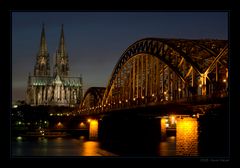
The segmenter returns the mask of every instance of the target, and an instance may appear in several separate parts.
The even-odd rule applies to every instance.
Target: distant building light
[[[19,106],[17,105],[13,105],[13,108],[17,108]]]
[[[23,137],[19,136],[15,139],[20,140],[22,140],[22,138]]]
[[[226,83],[226,79],[223,79],[223,82]]]

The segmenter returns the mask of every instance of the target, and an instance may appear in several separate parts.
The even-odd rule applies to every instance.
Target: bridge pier
[[[160,126],[161,132],[161,140],[164,141],[165,141],[167,136],[166,135],[166,119],[164,118],[159,119],[161,120],[161,128]]]
[[[98,139],[98,124],[99,124],[98,120],[94,119],[88,121],[89,123],[89,138],[90,140],[94,140]]]

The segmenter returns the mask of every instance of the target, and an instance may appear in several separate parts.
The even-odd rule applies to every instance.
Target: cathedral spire
[[[34,69],[34,75],[37,76],[49,76],[50,74],[49,56],[47,49],[46,39],[45,35],[45,31],[44,24],[42,24],[42,29],[41,33],[40,44],[39,53],[37,54],[36,63]]]
[[[60,41],[59,46],[56,53],[55,66],[54,76],[55,76],[59,75],[60,77],[64,76],[64,77],[68,76],[69,67],[68,62],[68,56],[66,52],[65,45],[64,32],[63,27],[63,23],[61,27]]]
[[[40,46],[39,55],[46,55],[47,51],[47,47],[45,33],[44,23],[43,22],[42,27],[41,37]]]
[[[60,53],[63,55],[67,54],[65,52],[65,45],[64,40],[65,42],[64,38],[64,34],[63,25],[62,23],[61,30],[60,41],[58,51]]]

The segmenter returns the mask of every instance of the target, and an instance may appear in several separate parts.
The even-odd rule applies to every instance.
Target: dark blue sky
[[[105,87],[107,84],[114,67],[121,55],[129,45],[140,39],[148,37],[167,38],[204,39],[219,39],[228,40],[228,12],[12,12],[12,100],[25,99],[25,93],[27,86],[28,73],[33,74],[34,65],[36,61],[36,55],[39,49],[42,24],[44,22],[48,50],[50,55],[51,71],[53,71],[53,58],[55,58],[55,53],[59,43],[61,24],[64,24],[64,28],[66,48],[69,55],[70,76],[80,76],[82,73],[84,93],[90,87],[96,86]]]

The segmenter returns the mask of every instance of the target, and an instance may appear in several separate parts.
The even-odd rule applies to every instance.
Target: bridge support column
[[[89,139],[94,140],[96,140],[98,137],[98,120],[93,119],[95,120],[90,120],[89,123]]]
[[[166,119],[165,118],[161,118],[161,140],[164,141],[166,140]]]
[[[202,93],[202,95],[205,96],[206,94],[206,89],[207,91],[206,86],[206,76],[204,73],[201,77]]]
[[[196,118],[189,117],[185,117],[183,118],[179,118],[177,119],[176,130],[176,155],[179,156],[194,156],[198,155],[198,123]]]

